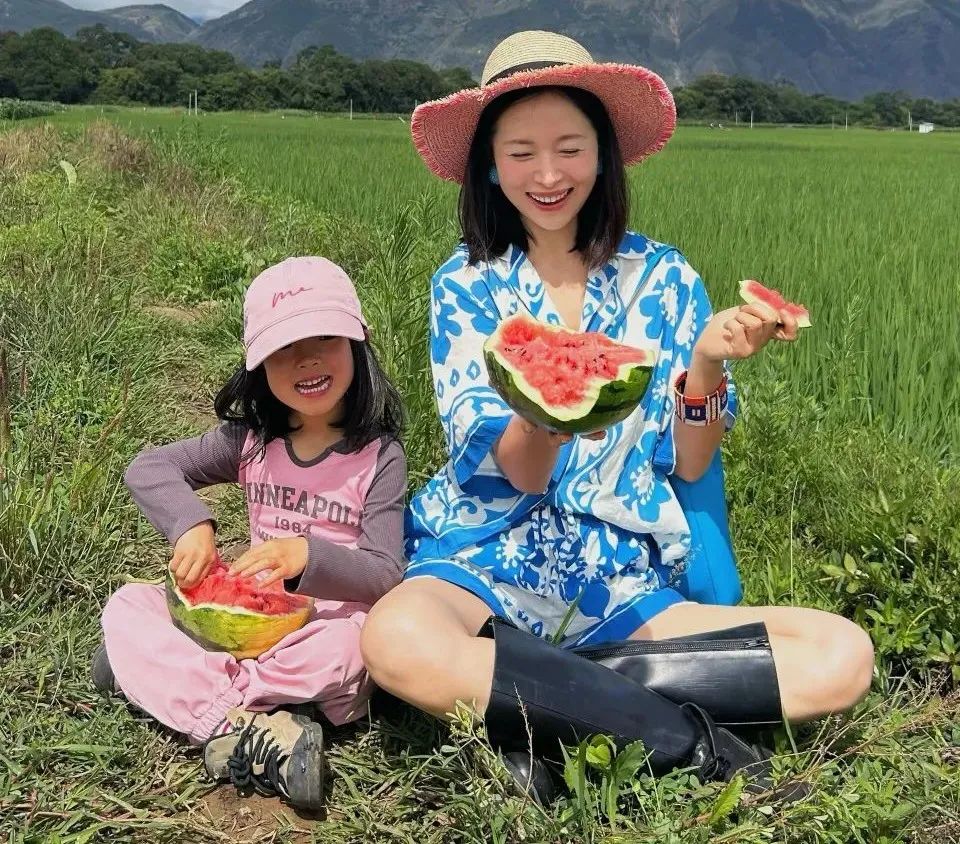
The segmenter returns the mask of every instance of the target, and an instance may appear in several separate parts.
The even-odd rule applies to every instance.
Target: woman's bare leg
[[[766,624],[776,667],[784,715],[791,722],[804,721],[847,710],[863,699],[869,689],[874,667],[874,650],[869,636],[857,625],[840,616],[811,608],[789,607],[753,607],[689,604],[674,605],[656,616],[632,634],[631,639],[660,639],[706,632],[761,621]]]
[[[436,578],[420,577],[403,582],[382,598],[370,611],[361,634],[361,652],[370,675],[380,687],[424,711],[442,717],[455,711],[457,700],[473,706],[480,715],[486,710],[493,678],[494,640],[475,636],[491,613],[485,602],[465,590]]]

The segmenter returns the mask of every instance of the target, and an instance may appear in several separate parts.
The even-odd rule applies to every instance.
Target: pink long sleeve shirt
[[[189,529],[207,520],[217,524],[209,508],[197,495],[195,490],[218,483],[239,483],[245,490],[252,546],[274,538],[304,536],[308,544],[308,564],[301,577],[285,581],[288,590],[326,599],[373,603],[401,580],[405,564],[403,557],[403,509],[406,484],[406,460],[398,441],[381,437],[358,451],[349,452],[338,442],[311,461],[300,461],[286,438],[272,440],[260,458],[242,464],[241,457],[251,447],[252,435],[242,426],[225,423],[200,436],[140,452],[125,473],[125,482],[145,517],[173,544]]]

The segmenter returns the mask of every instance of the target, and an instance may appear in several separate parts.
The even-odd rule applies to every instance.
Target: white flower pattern
[[[580,328],[603,332],[622,343],[653,348],[658,354],[649,390],[637,410],[599,442],[576,439],[561,449],[553,479],[544,495],[523,495],[510,486],[490,452],[513,413],[486,382],[481,346],[502,318],[523,309],[552,324],[561,321],[531,263],[515,248],[491,263],[471,267],[461,246],[434,277],[431,322],[431,358],[439,408],[451,461],[413,497],[407,515],[409,577],[431,575],[457,583],[485,600],[491,608],[540,636],[553,633],[573,602],[578,602],[564,644],[625,637],[652,614],[684,597],[670,586],[690,549],[690,530],[669,479],[673,458],[671,411],[673,379],[688,365],[693,345],[710,311],[702,281],[677,251],[628,232],[614,259],[589,279]]]
[[[678,308],[678,300],[676,288],[672,286],[668,286],[664,288],[661,298],[661,303],[666,321],[671,324],[676,324]]]

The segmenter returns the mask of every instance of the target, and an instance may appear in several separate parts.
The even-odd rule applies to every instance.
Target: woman
[[[557,744],[602,731],[622,742],[643,739],[655,771],[696,764],[704,779],[722,779],[761,760],[756,751],[716,724],[698,690],[708,686],[737,711],[723,720],[743,723],[809,719],[845,710],[864,697],[872,675],[873,649],[864,631],[841,617],[810,608],[709,606],[687,601],[679,585],[691,548],[690,529],[670,479],[695,480],[706,471],[735,412],[735,396],[723,362],[755,355],[772,339],[788,342],[796,338],[796,320],[758,304],[730,308],[712,317],[703,284],[678,251],[626,231],[627,199],[624,167],[661,150],[676,125],[672,96],[660,77],[642,67],[596,63],[578,43],[550,32],[515,33],[493,49],[479,87],[418,107],[411,124],[416,147],[433,173],[461,184],[460,208],[463,242],[433,278],[431,353],[438,400],[451,460],[413,499],[406,519],[410,563],[404,582],[373,607],[362,634],[361,648],[374,680],[398,697],[441,717],[462,701],[484,714],[491,740],[516,763],[530,727],[537,752],[555,753]],[[602,331],[620,342],[658,349],[653,379],[642,406],[627,420],[592,438],[570,438],[537,427],[514,414],[487,383],[481,347],[501,319],[524,308],[540,320],[580,330]],[[729,659],[666,662],[663,694],[570,650],[571,646],[689,636],[749,624],[763,644]],[[566,623],[560,648],[548,643]]]

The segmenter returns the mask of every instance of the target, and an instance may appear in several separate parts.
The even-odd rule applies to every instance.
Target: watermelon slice
[[[171,573],[167,572],[166,587],[167,601],[172,620],[177,627],[206,649],[231,653],[236,659],[255,658],[273,646],[285,636],[303,626],[308,618],[314,601],[308,597],[286,593],[279,582],[263,588],[255,578],[231,574],[225,565],[217,563],[209,571],[205,578],[193,587],[183,589],[177,585]]]
[[[799,328],[811,327],[808,310],[804,306],[787,301],[777,290],[768,288],[754,280],[743,280],[740,284],[740,297],[749,304],[762,303],[767,305],[779,312],[787,313],[795,317]]]
[[[593,332],[583,333],[543,323],[526,314],[517,314],[503,321],[484,344],[484,356],[491,383],[513,410],[530,421],[557,432],[583,434],[599,431],[623,420],[634,411],[646,391],[656,358],[654,351],[622,345],[602,334]]]

